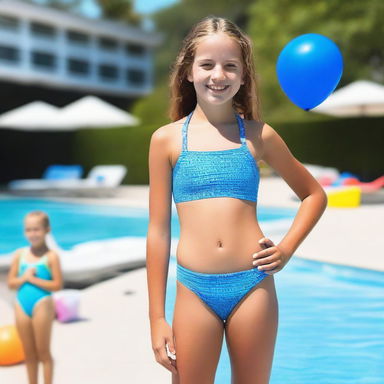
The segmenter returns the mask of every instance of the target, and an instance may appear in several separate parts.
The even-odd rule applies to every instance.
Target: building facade
[[[81,16],[40,5],[27,3],[16,0],[0,0],[0,94],[8,100],[0,108],[0,113],[34,100],[41,100],[61,106],[87,94],[96,95],[123,108],[128,108],[135,99],[147,95],[152,91],[154,82],[153,65],[154,50],[162,41],[162,34],[150,32],[123,23],[106,20],[89,19]]]

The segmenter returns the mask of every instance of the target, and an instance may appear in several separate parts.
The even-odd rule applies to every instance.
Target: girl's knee
[[[38,354],[38,360],[43,363],[49,362],[53,362],[53,358],[50,352],[48,351],[39,351]]]
[[[26,354],[25,357],[25,363],[29,365],[30,364],[37,364],[39,361],[38,355],[34,354],[30,355]]]

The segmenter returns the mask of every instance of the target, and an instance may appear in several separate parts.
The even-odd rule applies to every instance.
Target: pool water
[[[384,384],[384,273],[306,260],[293,256],[285,268],[274,275],[279,304],[279,325],[270,384]],[[176,261],[174,255],[170,262],[166,301],[166,320],[171,324],[176,290]],[[225,338],[217,370],[215,384],[230,384],[230,363]]]
[[[148,225],[148,210],[143,208],[129,207],[120,207],[97,205],[68,203],[45,199],[19,198],[1,198],[0,203],[0,255],[9,254],[18,248],[27,246],[28,244],[23,234],[23,220],[25,215],[32,210],[44,210],[49,216],[51,221],[52,233],[55,239],[62,249],[69,250],[75,245],[83,242],[131,236],[139,236],[146,237]],[[265,208],[261,207],[258,212],[258,217],[261,222],[293,217],[295,211],[291,209]],[[172,236],[179,237],[180,230],[176,212],[173,212],[171,222]]]

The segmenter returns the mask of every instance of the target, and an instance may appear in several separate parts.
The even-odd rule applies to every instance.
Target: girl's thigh
[[[45,355],[49,355],[49,349],[51,337],[52,327],[53,321],[55,317],[55,310],[53,300],[50,296],[42,299],[37,303],[34,309],[33,314],[33,326],[35,335],[36,345],[37,350],[40,358],[48,356]]]
[[[265,384],[269,383],[278,324],[278,303],[275,288],[273,275],[270,275],[252,289],[231,315],[227,322],[226,331],[226,340],[232,368],[232,384]]]
[[[37,353],[35,341],[34,334],[32,319],[24,312],[19,303],[15,303],[15,313],[16,327],[23,345],[23,348],[27,359],[31,360],[32,359],[37,359]]]
[[[222,346],[223,336],[224,330],[222,321],[207,307],[197,295],[178,281],[177,282],[177,289],[173,320],[172,324],[175,341],[176,357],[176,362],[178,373],[177,377],[173,377],[173,383],[188,384],[213,384],[216,370],[219,359]]]

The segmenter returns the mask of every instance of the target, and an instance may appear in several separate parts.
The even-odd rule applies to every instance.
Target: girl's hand
[[[32,277],[34,276],[36,272],[36,268],[32,267],[33,268],[28,268],[25,272],[23,276],[26,282],[29,282],[31,278]]]
[[[170,325],[168,324],[164,318],[162,318],[151,322],[152,348],[155,354],[156,361],[162,365],[167,369],[173,373],[177,375],[176,362],[176,353],[175,349],[172,329]]]
[[[273,243],[269,238],[263,238],[258,241],[264,249],[252,255],[254,259],[253,264],[259,270],[263,271],[268,274],[271,275],[281,270],[285,266],[291,256],[285,253]]]

